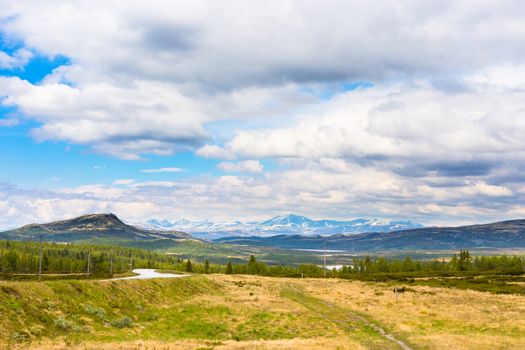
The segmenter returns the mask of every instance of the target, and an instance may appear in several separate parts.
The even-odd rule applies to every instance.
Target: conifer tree
[[[210,271],[210,265],[208,259],[206,259],[204,263],[204,273],[208,274]]]
[[[250,274],[257,274],[258,272],[258,265],[254,256],[255,255],[251,255],[247,266],[247,272]]]

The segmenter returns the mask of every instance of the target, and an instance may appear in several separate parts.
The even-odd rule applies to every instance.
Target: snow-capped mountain
[[[366,232],[389,232],[424,227],[420,224],[411,222],[412,221],[386,221],[375,219],[357,219],[348,221],[326,220],[313,220],[303,216],[290,214],[285,216],[276,216],[269,220],[258,222],[214,222],[209,220],[201,221],[191,221],[183,219],[173,222],[166,220],[160,220],[154,219],[147,221],[143,227],[154,229],[179,230],[190,233],[195,237],[211,239],[228,236],[269,236],[281,234],[318,235],[347,234],[352,234]]]

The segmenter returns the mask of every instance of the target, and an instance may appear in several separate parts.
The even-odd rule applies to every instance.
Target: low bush
[[[124,317],[117,319],[113,320],[111,323],[112,326],[116,328],[124,328],[131,327],[133,322],[131,318],[127,316],[124,316]]]
[[[105,321],[107,316],[106,313],[106,312],[103,308],[95,307],[91,305],[86,305],[85,308],[86,313],[99,319],[103,321]]]

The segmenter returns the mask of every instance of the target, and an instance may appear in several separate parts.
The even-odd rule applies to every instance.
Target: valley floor
[[[91,281],[0,282],[0,348],[71,349],[365,349],[509,349],[525,348],[525,297],[517,295],[497,295],[491,293],[413,285],[394,296],[392,285],[333,279],[294,279],[236,275],[196,275],[188,278],[155,280]]]

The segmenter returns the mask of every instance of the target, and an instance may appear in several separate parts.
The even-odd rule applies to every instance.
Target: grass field
[[[402,349],[403,344],[412,349],[496,349],[525,348],[525,299],[518,295],[500,295],[477,291],[413,285],[394,296],[392,284],[332,279],[292,279],[237,275],[197,275],[189,278],[168,280],[90,281],[0,282],[0,347],[17,348],[62,349],[70,348],[89,349],[316,349]],[[385,332],[391,340],[380,333]]]

